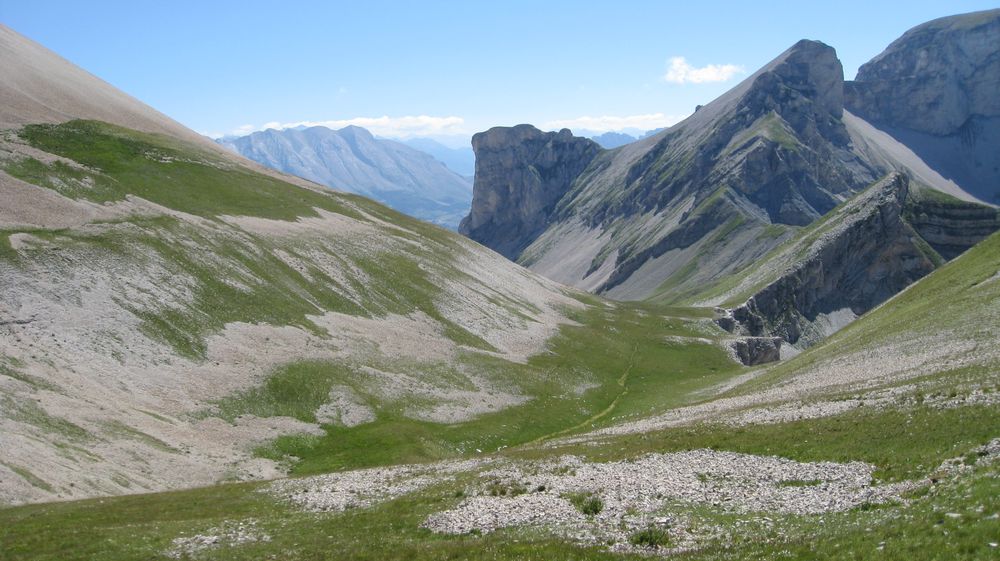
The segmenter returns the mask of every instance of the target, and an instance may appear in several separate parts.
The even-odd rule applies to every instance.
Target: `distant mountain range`
[[[632,134],[624,132],[609,131],[602,134],[595,134],[588,131],[578,132],[579,135],[587,137],[596,142],[602,147],[606,149],[611,149],[619,147],[656,134],[664,130],[663,128]]]
[[[429,154],[439,161],[443,163],[452,171],[470,178],[474,176],[475,170],[475,156],[470,143],[461,148],[453,148],[431,138],[417,137],[399,141],[415,149]]]
[[[426,139],[417,144],[436,150],[441,159],[404,143],[375,137],[364,128],[352,126],[337,130],[317,126],[303,129],[265,130],[242,137],[221,139],[217,142],[250,159],[274,169],[299,176],[333,188],[366,196],[414,217],[454,229],[470,207],[472,195],[472,180],[447,165],[446,159],[458,168],[468,170],[467,163],[463,163],[461,152]]]

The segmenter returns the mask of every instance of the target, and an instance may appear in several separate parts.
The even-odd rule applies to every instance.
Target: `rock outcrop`
[[[818,228],[790,250],[796,254],[787,270],[721,319],[718,324],[730,332],[756,336],[778,336],[789,343],[807,346],[842,326],[837,317],[852,319],[880,304],[943,263],[942,255],[952,258],[999,229],[997,210],[988,207],[935,195],[912,193],[907,176],[893,172],[841,208],[825,228]]]
[[[534,197],[535,205],[524,205],[524,193],[538,191],[531,135],[511,129],[490,130],[494,152],[503,154],[503,162],[476,171],[475,197],[484,198],[466,221],[488,231],[473,237],[549,278],[617,299],[733,308],[733,328],[746,335],[779,336],[802,347],[832,332],[998,229],[995,210],[979,203],[1000,201],[1000,9],[936,20],[913,29],[860,70],[857,81],[847,83],[833,47],[803,39],[736,86],[670,129],[611,150],[586,155],[584,170],[560,159],[566,171],[546,198]],[[857,214],[844,214],[843,204]]]
[[[733,350],[740,361],[743,365],[751,366],[773,362],[780,360],[780,351],[783,340],[779,337],[744,337],[734,341],[732,345]]]
[[[544,230],[556,205],[569,190],[573,182],[602,149],[592,140],[576,137],[567,128],[557,132],[543,132],[530,125],[519,125],[514,127],[497,127],[473,136],[472,142],[476,157],[476,170],[471,213],[460,223],[460,232],[512,259],[516,259],[520,252]]]
[[[834,49],[820,42],[802,40],[720,98],[704,106],[685,121],[665,131],[612,150],[600,151],[596,144],[572,137],[568,131],[544,134],[529,126],[492,129],[473,138],[477,159],[473,209],[459,230],[501,253],[559,281],[623,299],[643,299],[671,280],[683,289],[697,289],[707,281],[737,270],[787,239],[788,227],[806,225],[876,179],[876,173],[850,151],[850,137],[843,123],[843,73]],[[670,259],[672,265],[652,268],[649,263]]]
[[[944,259],[951,260],[1000,229],[1000,214],[997,209],[928,192],[928,196],[909,198],[904,214],[906,220],[927,243]]]

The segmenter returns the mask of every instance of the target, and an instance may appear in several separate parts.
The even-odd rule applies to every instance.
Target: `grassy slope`
[[[692,323],[691,318],[667,316],[634,306],[605,309],[596,306],[574,315],[580,326],[566,326],[550,344],[548,353],[532,357],[526,365],[514,364],[493,358],[469,353],[462,359],[480,371],[496,371],[496,377],[517,384],[522,393],[535,397],[524,404],[480,416],[470,421],[447,425],[410,419],[403,414],[407,403],[373,404],[377,410],[377,421],[349,428],[326,426],[326,437],[286,436],[258,450],[258,454],[275,459],[293,455],[301,460],[293,467],[293,473],[308,474],[346,468],[441,459],[487,451],[604,425],[616,417],[655,413],[686,402],[698,390],[724,380],[738,370],[721,349],[711,344],[683,345],[665,342],[665,336],[702,336],[703,323]],[[301,392],[296,384],[303,372],[297,370],[286,371],[232,413],[265,412],[258,408],[262,402],[276,413],[286,413],[309,421],[315,402],[326,396],[322,388]],[[311,379],[321,378],[332,365],[305,364],[298,367],[318,372]],[[594,386],[581,392],[566,391],[574,382],[583,380]],[[328,378],[350,384],[349,371]]]
[[[177,354],[198,362],[206,358],[207,338],[232,322],[298,326],[324,335],[308,316],[326,311],[373,318],[419,311],[441,323],[446,337],[468,348],[452,363],[407,362],[405,358],[369,357],[364,364],[353,360],[294,362],[277,367],[262,386],[229,396],[205,413],[231,420],[242,413],[266,416],[288,415],[310,423],[334,384],[351,386],[375,412],[377,421],[351,428],[327,425],[324,437],[287,436],[256,450],[262,456],[279,460],[296,457],[295,473],[316,473],[333,469],[446,458],[513,445],[608,423],[613,417],[657,412],[680,403],[691,392],[723,380],[738,369],[718,347],[709,344],[685,345],[664,342],[664,336],[710,337],[719,330],[705,326],[705,312],[629,306],[607,308],[595,298],[573,317],[580,325],[563,327],[546,352],[523,365],[472,351],[493,350],[490,345],[439,312],[440,278],[463,282],[469,278],[454,258],[459,246],[453,234],[395,213],[363,198],[303,189],[245,170],[177,141],[91,121],[75,121],[58,125],[30,125],[19,133],[24,142],[76,164],[25,159],[6,162],[7,172],[70,197],[98,202],[120,201],[129,193],[208,220],[207,226],[168,216],[138,217],[79,230],[33,231],[33,236],[87,260],[115,263],[156,262],[173,278],[190,279],[191,301],[125,303],[141,321],[144,334],[170,345]],[[384,399],[357,381],[360,366],[378,367],[387,372],[412,372],[461,388],[469,383],[464,373],[474,372],[532,399],[521,405],[453,425],[412,420],[412,408],[429,405],[412,399]],[[405,227],[391,231],[393,245],[377,251],[348,235],[312,240],[277,238],[236,230],[217,215],[245,215],[284,220],[315,215],[317,208],[369,223],[375,218]],[[318,255],[360,275],[334,278],[317,264]],[[524,302],[497,294],[503,307],[522,318],[533,311]],[[282,253],[297,256],[308,268],[300,271],[278,256]]]
[[[529,530],[504,530],[488,536],[438,536],[418,527],[427,515],[459,502],[456,492],[464,483],[445,484],[368,509],[321,515],[299,513],[256,492],[260,484],[232,484],[188,491],[29,506],[0,511],[0,541],[9,559],[160,559],[174,536],[204,531],[230,520],[253,518],[273,538],[271,542],[205,551],[199,559],[261,559],[274,555],[283,559],[615,559],[624,557],[596,549],[580,548]],[[776,527],[761,527],[759,517],[695,509],[696,519],[708,524],[746,527],[733,541],[720,540],[682,559],[831,559],[852,558],[911,559],[987,559],[998,523],[988,517],[1000,510],[1000,473],[995,465],[911,496],[912,503],[822,516],[774,516]],[[913,412],[908,430],[887,432],[879,429],[898,421],[898,412],[766,426],[726,434],[713,431],[681,430],[614,441],[588,455],[609,458],[645,450],[665,450],[712,446],[724,449],[772,453],[810,460],[860,458],[879,461],[910,476],[917,461],[922,475],[940,460],[965,453],[987,433],[998,434],[995,410],[943,411],[931,409]],[[872,440],[851,437],[859,429]],[[943,516],[946,511],[960,514],[960,519]],[[859,441],[867,444],[851,451]],[[928,428],[934,437],[924,438]]]
[[[887,302],[841,330],[819,345],[786,362],[769,369],[767,373],[735,391],[745,392],[780,383],[804,369],[837,357],[883,344],[936,334],[949,334],[953,337],[968,339],[990,347],[996,344],[997,326],[1000,322],[1000,233],[993,235]],[[973,368],[983,369],[982,365]]]

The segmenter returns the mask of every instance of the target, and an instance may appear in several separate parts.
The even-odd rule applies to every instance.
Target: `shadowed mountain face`
[[[453,171],[432,156],[404,144],[386,139],[377,139],[366,129],[350,126],[336,131],[323,127],[314,127],[298,130],[268,130],[235,139],[226,139],[218,141],[240,154],[266,166],[302,177],[330,187],[367,196],[412,216],[452,228],[456,227],[469,208],[472,194],[470,180]]]
[[[847,108],[906,145],[941,174],[981,200],[1000,204],[1000,73],[1000,9],[943,18],[917,26],[892,43],[885,51],[860,68],[856,80],[846,84],[846,100]]]

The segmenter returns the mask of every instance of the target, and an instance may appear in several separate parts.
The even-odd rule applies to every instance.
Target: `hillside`
[[[833,49],[818,42],[801,41],[733,89],[674,127],[626,146],[592,155],[553,197],[552,211],[539,220],[547,226],[525,239],[514,259],[554,279],[619,299],[643,299],[686,270],[696,273],[675,284],[681,291],[728,274],[762,256],[791,236],[796,227],[808,224],[878,177],[878,173],[850,152],[850,137],[842,122],[842,71]],[[469,225],[463,232],[489,246],[497,247],[478,221],[502,232],[508,224],[502,212],[492,213],[476,201],[507,200],[495,193],[488,177],[478,178]],[[504,142],[505,129],[493,129],[491,146],[517,141],[512,134]],[[492,152],[482,149],[476,156],[488,165]],[[533,162],[515,160],[508,164],[513,170]]]
[[[329,187],[366,196],[406,214],[454,229],[468,210],[471,200],[471,182],[428,154],[399,142],[386,139],[377,139],[365,129],[353,125],[336,131],[323,127],[260,131],[243,137],[220,139],[219,143],[241,155],[271,168],[301,177]]]
[[[264,170],[183,128],[4,27],[2,67],[6,78],[4,108],[33,107],[25,116],[9,112],[0,141],[0,269],[5,288],[0,297],[0,501],[14,503],[173,489],[233,480],[275,477],[301,466],[307,458],[327,468],[463,455],[471,447],[501,446],[571,426],[605,407],[617,392],[616,371],[591,371],[570,329],[597,337],[615,317],[463,238],[358,197]],[[722,349],[713,349],[705,368],[733,368]],[[372,451],[372,441],[406,439],[406,444]],[[537,416],[539,410],[551,411],[551,422],[513,422]],[[509,428],[500,430],[495,419],[502,412]],[[74,88],[60,95],[63,78]],[[97,109],[84,101],[105,100]]]

